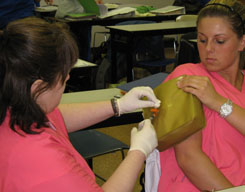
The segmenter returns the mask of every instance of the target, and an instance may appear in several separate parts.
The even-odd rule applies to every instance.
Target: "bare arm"
[[[177,145],[176,144],[175,150],[177,162],[184,173],[189,179],[198,189],[203,190],[212,191],[213,189],[217,190],[229,188],[233,186],[219,170],[202,150],[201,144],[202,136],[201,130],[188,138],[184,141]]]
[[[107,181],[107,182],[103,184],[102,189],[106,192],[132,192],[136,182],[139,172],[140,172],[143,165],[145,159],[145,155],[141,152],[136,150],[134,151],[130,151],[127,156],[117,169],[113,174]]]
[[[219,113],[220,108],[222,104],[226,102],[228,98],[226,98],[218,94],[210,81],[208,77],[198,76],[184,76],[184,78],[179,81],[178,86],[180,88],[187,92],[189,92],[197,96],[203,104],[204,104],[209,108]],[[245,135],[245,109],[233,103],[233,112],[227,117],[224,119],[227,121],[242,134]]]
[[[59,107],[60,110],[64,119],[66,126],[68,132],[71,132],[79,130],[88,127],[104,120],[108,118],[113,116],[114,114],[110,101],[101,101],[103,102],[87,103],[82,103],[64,104],[60,104]]]
[[[114,112],[110,100],[105,101],[90,103],[82,103],[64,104],[60,104],[59,107],[65,122],[68,132],[71,132],[79,130],[102,121],[114,115]],[[133,111],[137,109],[148,107],[160,107],[160,102],[155,96],[153,90],[149,87],[137,87],[132,89],[126,94],[121,98],[117,100],[118,114],[122,114]],[[142,100],[143,97],[147,97],[149,100]]]
[[[228,122],[242,134],[245,135],[245,109],[239,106],[234,103],[233,104],[233,110],[231,114],[227,117],[224,119]],[[219,97],[214,103],[214,104],[211,109],[219,113],[220,108],[227,100],[228,99],[219,95]]]

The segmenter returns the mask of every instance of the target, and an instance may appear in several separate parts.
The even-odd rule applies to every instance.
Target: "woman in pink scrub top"
[[[29,18],[11,22],[4,31],[0,31],[0,153],[0,192],[61,192],[104,191],[123,192],[132,191],[138,175],[147,156],[157,145],[156,133],[149,119],[139,123],[139,129],[133,128],[131,134],[131,145],[127,156],[115,172],[101,187],[96,184],[95,177],[86,162],[73,147],[68,138],[68,132],[79,130],[115,115],[119,115],[142,107],[159,107],[160,102],[149,87],[142,87],[134,88],[121,98],[117,100],[92,103],[83,103],[58,105],[65,87],[66,82],[69,78],[69,72],[78,59],[78,48],[66,25],[58,23],[52,24],[38,18]],[[144,96],[149,97],[149,101],[140,100]]]
[[[245,125],[244,121],[245,117],[245,89],[243,63],[244,61],[240,60],[241,53],[244,49],[245,45],[244,25],[245,15],[245,7],[236,0],[211,0],[199,13],[197,21],[197,42],[201,63],[197,64],[185,64],[178,67],[168,76],[168,80],[178,76],[184,76],[177,84],[178,87],[185,91],[195,95],[202,101],[206,120],[206,127],[202,130],[191,136],[171,149],[161,152],[160,156],[161,162],[161,176],[158,188],[158,192],[193,192],[219,190],[241,185],[245,185]]]

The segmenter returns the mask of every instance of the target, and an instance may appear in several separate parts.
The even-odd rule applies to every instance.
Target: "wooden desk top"
[[[107,26],[105,27],[111,30],[115,30],[129,32],[129,33],[136,32],[156,31],[171,30],[190,28],[196,28],[196,22],[190,21],[177,22],[173,21],[167,21],[169,22],[156,23],[144,24],[126,25],[111,26]]]
[[[76,92],[68,93],[64,93],[62,96],[61,103],[69,103],[90,102],[103,101],[112,99],[114,96],[119,95],[120,95],[120,89],[116,88],[112,88],[110,89],[105,89],[86,91]]]
[[[121,22],[125,21],[136,20],[146,20],[160,22],[162,21],[175,20],[178,15],[159,15],[155,16],[136,16],[124,17],[126,16],[119,17],[99,19],[99,18],[86,19],[71,21],[69,21],[65,19],[59,19],[55,18],[51,19],[50,17],[50,20],[54,20],[63,22],[71,24],[74,23],[92,26],[97,25],[103,26],[114,25]]]

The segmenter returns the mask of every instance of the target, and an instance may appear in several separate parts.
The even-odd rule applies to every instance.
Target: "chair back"
[[[196,21],[198,16],[199,15],[181,15],[176,18],[176,22],[187,21]]]

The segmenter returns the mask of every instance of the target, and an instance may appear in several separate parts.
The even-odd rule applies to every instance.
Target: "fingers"
[[[185,75],[184,76],[180,76],[182,77],[178,79],[177,85],[179,88],[183,88],[189,86],[187,87],[198,88],[200,89],[200,88],[208,86],[209,82],[210,82],[208,77],[204,76]]]
[[[181,76],[177,83],[178,88],[181,88],[183,91],[191,93],[195,95],[202,94],[200,93],[204,92],[207,88],[212,86],[208,77],[202,76],[184,75],[186,76]]]
[[[148,99],[148,101],[142,101],[145,102],[144,107],[153,107],[158,108],[160,105],[161,101],[157,99],[151,87],[145,87],[141,86],[143,87],[139,87],[133,88],[135,89],[133,90],[138,92],[138,98],[140,99],[144,97],[147,97]]]
[[[148,119],[139,123],[138,128],[138,130],[135,126],[131,131],[131,143],[129,151],[136,150],[138,150],[144,153],[146,157],[156,148],[158,144],[157,139],[156,133],[152,124],[151,125],[151,121]]]
[[[135,127],[133,127],[131,131],[131,136],[135,135],[137,132],[137,128]]]
[[[48,5],[52,5],[53,4],[53,0],[45,0],[45,1]]]

